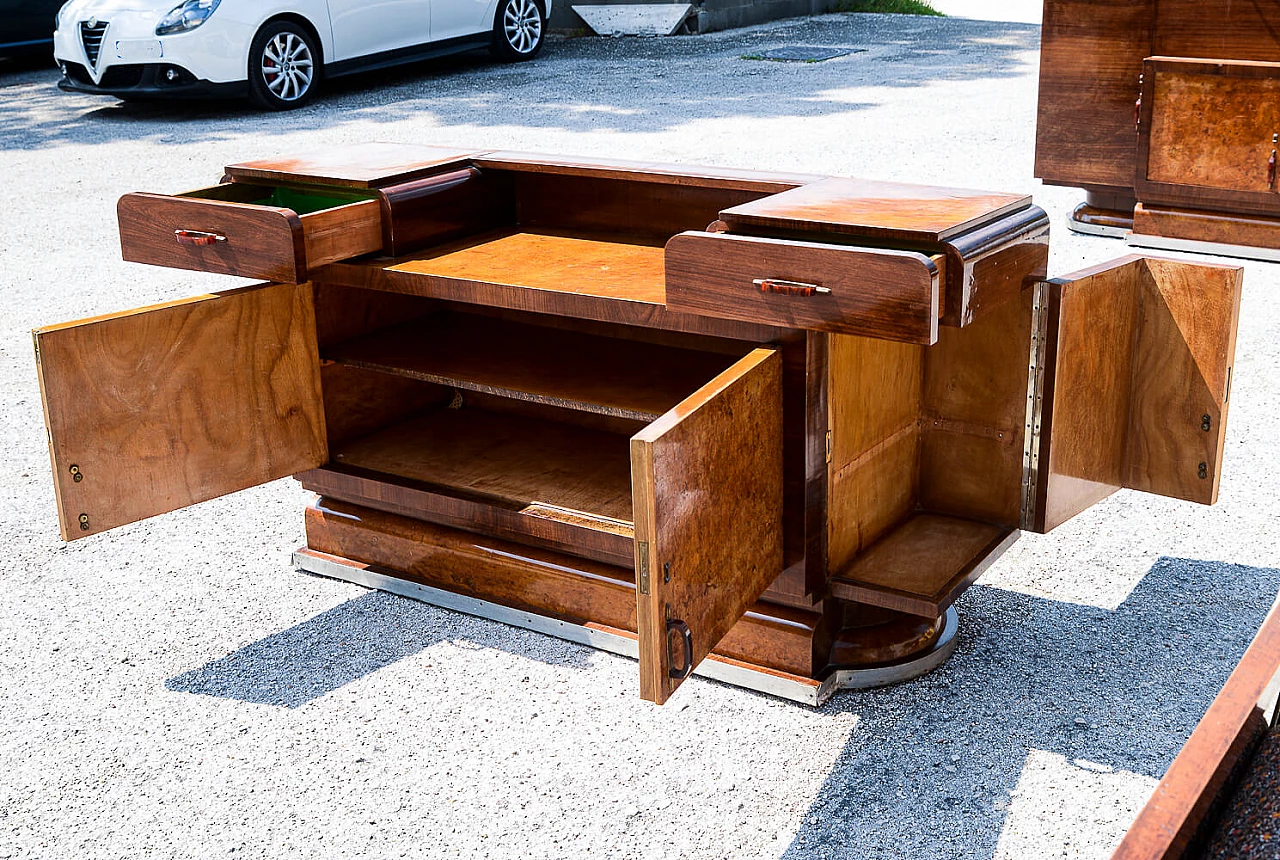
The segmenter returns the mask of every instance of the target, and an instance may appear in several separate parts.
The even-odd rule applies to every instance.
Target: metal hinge
[[[832,461],[832,430],[827,430],[825,437],[825,462],[829,465]]]
[[[650,577],[649,544],[645,541],[637,541],[637,571],[639,592],[646,595],[650,594]]]
[[[1033,288],[1032,326],[1028,365],[1028,378],[1024,433],[1022,491],[1020,518],[1021,528],[1030,530],[1035,527],[1036,510],[1035,506],[1039,479],[1039,458],[1043,402],[1044,368],[1046,352],[1048,281],[1038,281]]]
[[[40,344],[37,331],[32,331],[32,336],[36,363],[41,365],[41,357]]]

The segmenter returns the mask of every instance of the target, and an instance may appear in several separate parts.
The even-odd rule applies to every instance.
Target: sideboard
[[[1280,184],[1275,173],[1280,130],[1277,96],[1280,92],[1280,0],[1233,3],[1172,0],[1107,3],[1096,0],[1044,0],[1035,171],[1047,184],[1077,186],[1087,193],[1068,224],[1078,231],[1128,237],[1130,244],[1280,260]]]
[[[184,195],[128,194],[118,203],[123,257],[137,262],[268,279],[268,283],[36,330],[34,334],[62,534],[69,541],[292,474],[315,493],[296,566],[638,657],[640,695],[661,704],[694,672],[813,704],[840,688],[888,684],[935,668],[956,646],[955,600],[1023,530],[1047,532],[1121,487],[1212,504],[1219,484],[1241,285],[1239,268],[1130,256],[1063,277],[1047,278],[1048,218],[1027,196],[826,177],[371,143],[307,156],[230,165],[220,183]]]

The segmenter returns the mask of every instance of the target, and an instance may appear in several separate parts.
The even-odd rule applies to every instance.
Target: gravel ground
[[[1226,677],[1280,588],[1280,527],[1273,507],[1279,267],[1248,262],[1221,503],[1211,509],[1123,492],[1046,537],[1026,536],[961,600],[961,640],[954,658],[932,675],[888,690],[840,694],[819,711],[696,679],[663,709],[638,701],[633,662],[525,632],[291,571],[287,553],[302,541],[303,491],[286,480],[65,546],[58,537],[28,330],[34,326],[225,288],[232,280],[119,262],[114,201],[128,190],[178,191],[215,181],[226,162],[375,139],[832,173],[1031,192],[1060,225],[1079,192],[1043,187],[1032,177],[1038,27],[1017,23],[837,14],[697,38],[553,41],[538,63],[510,68],[466,58],[343,82],[322,101],[296,114],[263,116],[236,105],[126,105],[55,92],[52,72],[0,66],[0,284],[0,444],[0,523],[9,555],[0,619],[0,858],[232,857],[785,857],[949,858],[1106,857]],[[1051,271],[1058,274],[1126,252],[1120,243],[1055,229]],[[823,64],[775,64],[740,57],[785,44],[844,45],[864,50]]]

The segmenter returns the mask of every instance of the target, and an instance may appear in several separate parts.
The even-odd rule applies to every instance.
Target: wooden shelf
[[[549,421],[464,408],[438,410],[338,447],[331,454],[335,464],[407,479],[477,498],[531,515],[554,520],[570,520],[606,531],[623,532],[631,530],[632,509],[629,440],[626,436]]]
[[[988,560],[1016,538],[1015,530],[953,517],[927,513],[916,513],[863,552],[838,576],[831,580],[830,588],[832,596],[926,617],[937,617],[986,569]]]
[[[655,420],[732,364],[733,357],[704,352],[616,339],[498,319],[454,313],[442,313],[343,343],[326,352],[325,357],[343,364],[387,372],[454,387],[648,423]]]
[[[593,238],[551,231],[527,232],[516,229],[504,229],[468,238],[398,262],[388,271],[411,273],[465,285],[501,285],[596,296],[661,305],[665,303],[664,247],[660,244],[620,241],[615,238]]]

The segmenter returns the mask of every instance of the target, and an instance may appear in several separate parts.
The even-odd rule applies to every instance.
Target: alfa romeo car
[[[485,47],[505,61],[531,60],[542,48],[551,0],[259,0],[168,0],[157,5],[153,0],[71,0],[58,12],[53,51],[62,71],[61,89],[112,95],[126,100],[170,96],[248,97],[261,107],[278,110],[298,107],[312,98],[326,78]]]

